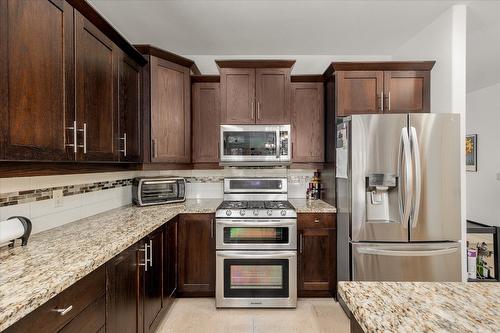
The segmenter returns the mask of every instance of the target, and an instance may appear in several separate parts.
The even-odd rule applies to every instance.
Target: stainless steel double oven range
[[[224,178],[224,200],[216,211],[216,307],[296,307],[297,297],[297,215],[295,209],[287,200],[287,178]]]

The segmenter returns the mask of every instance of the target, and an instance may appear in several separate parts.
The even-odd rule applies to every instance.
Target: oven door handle
[[[270,252],[261,251],[257,253],[254,251],[249,252],[245,251],[217,251],[217,256],[225,258],[232,258],[239,259],[237,258],[246,259],[263,259],[286,258],[290,258],[298,256],[296,251],[268,251]]]
[[[266,222],[258,220],[247,220],[229,221],[215,220],[218,225],[232,226],[245,227],[254,227],[252,228],[259,227],[288,227],[296,225],[296,223],[294,220],[286,221],[266,221]]]

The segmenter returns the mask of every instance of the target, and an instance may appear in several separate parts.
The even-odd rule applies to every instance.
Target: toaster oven
[[[140,177],[134,179],[132,187],[133,189],[133,203],[139,206],[145,206],[179,202],[185,201],[186,183],[185,179],[180,177]]]

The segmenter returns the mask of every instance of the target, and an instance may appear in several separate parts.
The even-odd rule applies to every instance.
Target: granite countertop
[[[202,199],[200,200],[188,200],[184,203],[145,207],[126,206],[71,223],[33,235],[25,247],[18,247],[0,250],[0,332],[11,325],[59,293],[156,229],[180,213],[214,213],[222,199]]]
[[[290,198],[289,200],[292,205],[296,208],[297,213],[336,213],[336,208],[333,206],[321,200],[316,200],[298,199]]]
[[[339,294],[357,321],[366,332],[498,332],[500,328],[500,283],[434,282],[339,282]]]

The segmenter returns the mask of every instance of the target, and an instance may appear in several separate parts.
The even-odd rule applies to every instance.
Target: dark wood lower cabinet
[[[178,247],[177,240],[178,216],[172,220],[169,221],[165,227],[164,240],[164,251],[163,292],[164,308],[168,309],[173,302],[177,288],[177,245]]]
[[[334,223],[333,215],[329,214],[299,214],[298,221],[299,230],[298,233],[298,297],[334,297],[336,293],[336,229],[324,227],[325,223]],[[316,222],[317,226],[311,225]]]
[[[144,332],[153,332],[159,322],[158,317],[163,307],[163,243],[164,229],[163,227],[146,237],[146,244],[148,245],[149,261],[144,271],[145,281],[145,285],[144,289],[145,293],[144,302]]]
[[[215,259],[214,214],[182,214],[179,219],[178,232],[178,295],[188,297],[214,297],[215,293]]]
[[[106,311],[106,333],[143,333],[143,310],[142,306],[143,298],[143,274],[144,254],[141,250],[144,249],[144,242],[139,242],[130,247],[106,263],[106,294],[107,298]]]

